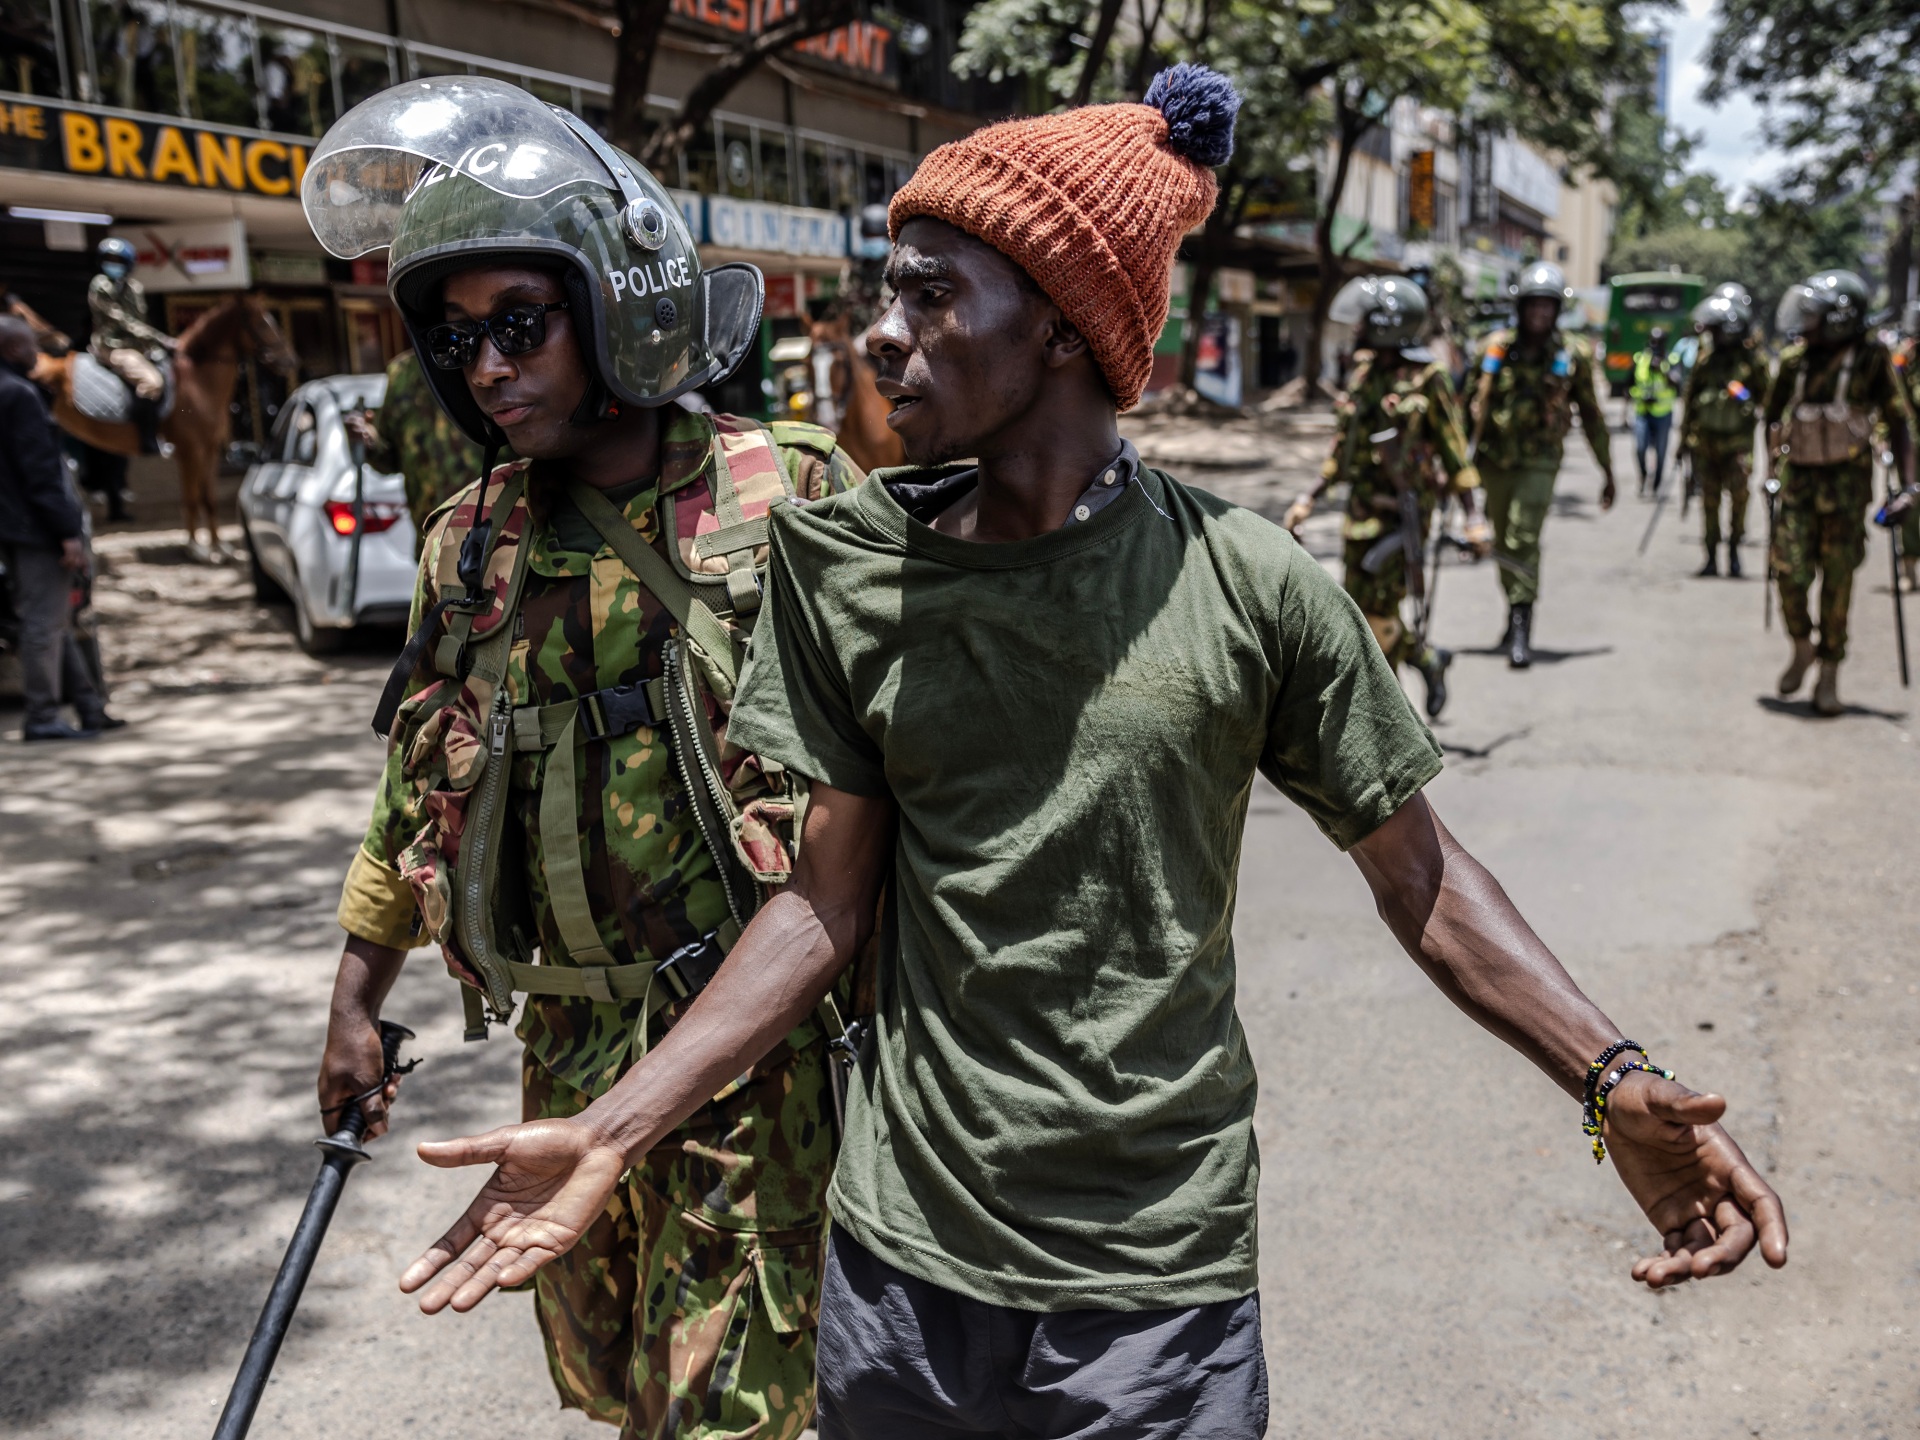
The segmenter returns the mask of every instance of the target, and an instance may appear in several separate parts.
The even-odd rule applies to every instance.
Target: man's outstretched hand
[[[1665,1241],[1664,1254],[1636,1261],[1632,1278],[1657,1288],[1731,1272],[1757,1244],[1766,1263],[1777,1270],[1787,1262],[1788,1229],[1781,1201],[1718,1122],[1726,1107],[1723,1099],[1644,1072],[1635,1072],[1617,1086],[1608,1101],[1603,1135],[1617,1173]]]
[[[456,1312],[470,1311],[494,1289],[519,1284],[572,1247],[603,1211],[628,1163],[623,1153],[578,1119],[556,1119],[503,1127],[476,1137],[420,1144],[417,1151],[427,1163],[447,1168],[492,1162],[497,1168],[457,1223],[406,1270],[399,1283],[403,1293],[420,1292],[420,1310],[432,1315],[451,1305]]]

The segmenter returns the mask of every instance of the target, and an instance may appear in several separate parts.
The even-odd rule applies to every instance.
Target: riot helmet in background
[[[1355,327],[1357,347],[1401,349],[1416,345],[1425,331],[1429,310],[1427,298],[1421,287],[1410,278],[1391,276],[1362,276],[1346,282],[1329,306],[1328,319]]]

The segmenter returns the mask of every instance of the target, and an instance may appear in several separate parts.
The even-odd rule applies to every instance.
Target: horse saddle
[[[134,391],[114,371],[84,349],[73,353],[71,364],[71,389],[73,405],[80,414],[96,422],[112,424],[133,424]],[[171,413],[175,402],[175,378],[173,365],[163,360],[155,362],[165,378],[165,386],[158,415],[163,419]]]

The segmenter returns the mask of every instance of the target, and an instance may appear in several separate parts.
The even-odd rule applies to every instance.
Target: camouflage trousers
[[[1374,539],[1345,541],[1343,583],[1345,590],[1363,612],[1391,667],[1422,659],[1420,652],[1424,647],[1402,618],[1401,605],[1408,593],[1405,552],[1395,551],[1376,574],[1366,571],[1363,561],[1378,538]],[[1427,527],[1423,525],[1423,543]]]
[[[1809,597],[1816,574],[1820,581],[1818,658],[1837,662],[1845,658],[1853,576],[1866,554],[1866,510],[1872,499],[1872,468],[1865,460],[1823,467],[1787,467],[1783,479],[1771,558],[1787,635],[1796,639],[1809,638],[1815,627]]]
[[[1480,472],[1487,511],[1493,532],[1495,555],[1510,563],[1499,565],[1500,583],[1509,605],[1531,603],[1538,598],[1541,561],[1541,539],[1545,519],[1551,507],[1558,470],[1557,464],[1508,470],[1482,466]]]
[[[626,1174],[602,1216],[572,1250],[536,1273],[533,1288],[550,1371],[562,1405],[619,1428],[621,1440],[796,1440],[811,1419],[814,1407],[814,1349],[826,1231],[825,1195],[831,1163],[814,1163],[818,1146],[801,1146],[809,1161],[777,1173],[767,1155],[796,1111],[796,1096],[810,1109],[826,1098],[822,1046],[760,1073],[745,1088],[717,1100]],[[737,1171],[757,1165],[762,1187],[780,1189],[783,1222],[814,1199],[809,1223],[783,1230],[754,1229],[727,1215]],[[590,1098],[527,1057],[523,1059],[523,1114],[527,1120],[572,1116],[585,1108]]]
[[[1721,542],[1721,500],[1726,497],[1728,512],[1727,538],[1736,547],[1744,537],[1750,493],[1749,488],[1752,459],[1752,436],[1720,437],[1703,435],[1695,442],[1692,453],[1693,471],[1701,499],[1704,547],[1715,551]]]

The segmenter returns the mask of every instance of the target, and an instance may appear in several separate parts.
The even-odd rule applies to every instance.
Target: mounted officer
[[[1745,532],[1755,426],[1769,380],[1769,365],[1754,336],[1751,304],[1736,295],[1717,293],[1698,303],[1690,318],[1705,349],[1688,373],[1682,397],[1683,414],[1680,456],[1691,461],[1702,501],[1704,560],[1699,576],[1717,576],[1723,494],[1727,501],[1727,572],[1730,577],[1742,576],[1739,548]]]
[[[1344,588],[1360,607],[1391,666],[1410,662],[1426,684],[1426,714],[1437,719],[1447,700],[1446,674],[1452,652],[1431,645],[1426,624],[1431,576],[1427,572],[1426,541],[1432,517],[1449,495],[1458,495],[1468,521],[1469,540],[1485,554],[1488,527],[1473,515],[1473,494],[1481,482],[1471,462],[1453,387],[1444,365],[1421,342],[1429,308],[1422,287],[1407,278],[1367,276],[1349,281],[1331,303],[1329,318],[1356,327],[1357,363],[1337,414],[1336,435],[1318,483],[1291,505],[1282,523],[1295,534],[1331,484],[1351,484],[1344,522]],[[1400,610],[1410,592],[1419,607],[1415,624],[1408,626]]]
[[[87,297],[93,327],[88,347],[94,358],[120,378],[133,393],[132,417],[144,453],[160,453],[162,446],[158,432],[167,384],[167,369],[176,341],[149,322],[145,289],[132,273],[137,253],[131,241],[110,236],[99,243],[97,253],[101,272],[90,280]]]
[[[471,1039],[527,998],[519,1019],[524,1120],[571,1117],[608,1089],[700,993],[754,910],[789,874],[801,794],[784,770],[728,745],[725,719],[759,599],[769,508],[842,491],[860,480],[822,429],[687,412],[670,400],[728,375],[753,348],[763,302],[760,272],[741,264],[703,270],[676,206],[655,180],[578,120],[505,83],[466,76],[397,86],[345,115],[314,152],[302,197],[317,236],[342,258],[388,248],[390,290],[438,404],[485,454],[481,476],[428,517],[410,639],[375,721],[397,738],[338,912],[347,933],[318,1088],[327,1117],[363,1095],[373,1135],[386,1128],[377,1027],[380,1003],[412,944],[433,940],[461,984]],[[627,1175],[584,1238],[534,1280],[535,1306],[560,1401],[635,1437],[797,1436],[813,1407],[813,1338],[835,1128],[827,1047],[845,1035],[832,997],[772,1054],[729,1085]],[[493,468],[503,446],[525,458]]]
[[[1539,592],[1542,531],[1576,412],[1603,478],[1600,507],[1610,509],[1616,497],[1608,431],[1595,391],[1592,347],[1582,338],[1558,333],[1559,316],[1573,294],[1558,266],[1540,261],[1525,268],[1510,290],[1515,305],[1516,327],[1490,336],[1483,349],[1471,409],[1474,457],[1481,475],[1503,589],[1509,604],[1508,624],[1500,643],[1514,668],[1530,666],[1533,607]]]
[[[1812,703],[1816,713],[1832,716],[1844,711],[1837,689],[1837,670],[1846,654],[1852,577],[1866,556],[1865,514],[1873,500],[1873,459],[1875,422],[1884,423],[1893,447],[1901,491],[1913,486],[1912,411],[1888,349],[1867,331],[1869,293],[1863,279],[1850,271],[1829,269],[1790,288],[1779,305],[1777,329],[1798,339],[1784,350],[1764,402],[1769,468],[1780,473],[1780,511],[1771,561],[1793,654],[1777,685],[1781,696],[1797,694],[1816,658],[1820,665]],[[1818,645],[1808,599],[1816,573],[1821,581]],[[1903,520],[1912,502],[1901,499],[1893,518]]]

